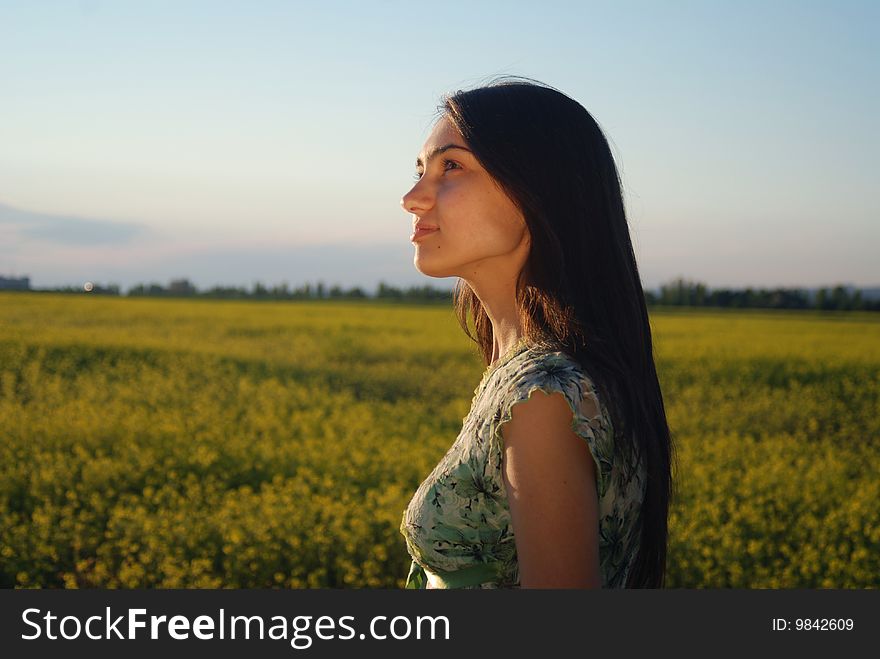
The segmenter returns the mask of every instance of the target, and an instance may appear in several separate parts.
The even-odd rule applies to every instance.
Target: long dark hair
[[[662,588],[665,579],[669,505],[673,492],[671,465],[674,451],[654,361],[652,337],[644,294],[631,242],[617,169],[607,142],[597,122],[583,106],[557,89],[528,78],[504,76],[482,87],[445,95],[439,108],[469,144],[476,158],[523,213],[531,238],[530,253],[517,282],[517,300],[523,331],[528,339],[550,339],[581,364],[595,385],[612,418],[616,452],[632,461],[647,457],[646,497],[641,512],[641,539],[639,553],[627,579],[626,587]],[[492,325],[478,297],[465,281],[459,278],[454,293],[454,310],[465,333],[476,342],[486,365],[490,363],[493,347]],[[475,335],[468,328],[468,318],[473,319]]]

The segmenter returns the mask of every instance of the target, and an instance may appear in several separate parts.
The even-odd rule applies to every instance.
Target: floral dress
[[[594,384],[575,360],[545,341],[533,344],[522,339],[485,371],[458,437],[426,479],[420,485],[404,511],[400,526],[411,560],[406,589],[440,588],[520,588],[514,532],[502,475],[503,438],[500,427],[512,418],[512,406],[528,399],[534,390],[563,393],[573,412],[572,429],[586,441],[596,465],[599,512],[599,554],[602,588],[623,588],[638,551],[646,475],[643,461],[637,466],[627,465],[615,457],[611,420],[606,408],[599,400]]]

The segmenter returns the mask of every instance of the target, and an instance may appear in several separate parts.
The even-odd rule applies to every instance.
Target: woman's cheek
[[[465,187],[461,185],[461,181],[449,180],[442,188],[439,194],[442,198],[445,205],[462,209],[468,207],[474,203]]]

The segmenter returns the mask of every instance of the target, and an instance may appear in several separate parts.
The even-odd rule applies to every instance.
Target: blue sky
[[[97,282],[123,285],[188,276],[198,286],[315,281],[372,287],[379,281],[452,286],[454,279],[432,280],[413,269],[409,218],[398,202],[412,184],[413,162],[430,129],[440,95],[504,74],[525,75],[552,84],[584,104],[606,132],[620,169],[631,230],[644,285],[653,287],[678,275],[720,286],[878,285],[880,278],[875,252],[880,240],[876,155],[880,149],[879,2],[372,2],[0,1],[0,275],[30,276],[34,287]]]

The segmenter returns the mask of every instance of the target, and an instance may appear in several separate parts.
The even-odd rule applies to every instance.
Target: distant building
[[[0,290],[30,290],[30,281],[29,277],[15,278],[9,278],[0,276]]]

